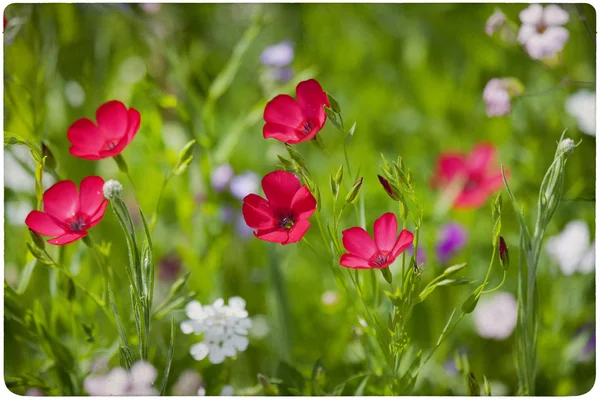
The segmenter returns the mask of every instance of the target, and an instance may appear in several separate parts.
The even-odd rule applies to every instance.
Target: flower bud
[[[501,235],[499,238],[499,252],[500,262],[502,266],[505,271],[508,270],[509,266],[509,255],[508,248],[504,239]]]
[[[345,199],[346,203],[353,203],[356,198],[357,197],[361,187],[363,180],[362,176],[353,186],[348,194]]]
[[[384,278],[386,281],[387,282],[391,284],[393,279],[392,274],[388,266],[385,268],[381,269],[382,274]]]
[[[328,93],[327,94],[328,100],[330,104],[331,107],[330,108],[336,113],[340,113],[341,111],[340,105],[339,104],[335,98]]]
[[[42,148],[42,157],[46,157],[45,164],[46,167],[50,170],[54,170],[56,167],[56,160],[53,154],[49,148],[45,143],[42,143],[41,150]]]
[[[567,138],[562,140],[559,144],[559,151],[565,153],[566,155],[570,155],[572,153],[576,146],[573,140],[569,138]]]
[[[402,198],[399,192],[396,188],[392,186],[388,180],[380,175],[377,175],[380,182],[386,192],[393,200],[398,201]]]
[[[103,188],[104,197],[110,200],[114,200],[122,197],[123,191],[123,187],[121,183],[115,180],[110,179],[104,183]]]

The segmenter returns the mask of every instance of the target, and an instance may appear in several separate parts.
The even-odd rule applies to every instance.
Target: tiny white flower
[[[594,243],[590,244],[590,235],[588,225],[585,221],[579,220],[575,220],[568,223],[564,228],[562,232],[555,236],[549,238],[546,243],[546,250],[551,259],[557,262],[563,274],[569,276],[576,272],[589,273],[595,269],[595,252]]]
[[[180,326],[183,334],[204,334],[203,341],[191,346],[190,353],[195,360],[202,360],[208,357],[209,361],[214,364],[222,363],[228,357],[235,357],[238,353],[246,350],[249,343],[247,336],[252,323],[245,308],[246,303],[244,299],[236,296],[229,299],[227,305],[221,297],[211,304],[203,306],[197,301],[192,301],[186,305],[186,313],[190,320],[183,321]]]
[[[483,92],[483,99],[486,104],[486,113],[488,117],[499,116],[504,116],[510,113],[511,107],[510,100],[510,96],[507,85],[504,79],[499,78],[495,78],[488,81]]]
[[[568,22],[569,18],[569,14],[559,6],[553,4],[549,5],[544,8],[541,4],[533,4],[521,11],[520,16],[522,23],[518,36],[518,41],[524,45],[525,49],[530,56],[535,59],[550,57],[561,51],[564,47],[569,37],[569,33],[567,29],[562,26]]]
[[[485,31],[488,36],[492,36],[494,32],[498,30],[500,27],[506,23],[506,15],[501,11],[498,8],[489,18],[486,22]]]
[[[572,95],[566,100],[565,107],[566,111],[576,119],[580,131],[591,136],[596,136],[596,131],[595,127],[596,123],[595,100],[595,93],[587,90],[580,90]]]
[[[158,395],[157,390],[152,386],[157,377],[157,373],[154,367],[146,361],[139,361],[132,365],[130,371],[127,371],[121,367],[117,367],[113,369],[106,375],[90,375],[84,381],[84,388],[89,395],[94,396],[151,396]]]
[[[123,187],[121,183],[116,180],[111,179],[105,182],[103,186],[103,191],[104,197],[110,200],[115,200],[113,199],[121,198],[123,193]]]
[[[473,316],[477,333],[483,338],[501,340],[508,338],[512,333],[517,323],[517,301],[512,294],[505,292],[500,292],[494,295],[485,296],[480,299],[478,304],[474,311]]]
[[[234,390],[233,386],[229,385],[224,385],[219,395],[220,396],[233,396],[234,394]]]
[[[334,304],[338,302],[339,300],[339,296],[337,292],[333,291],[327,291],[322,294],[321,300],[324,305],[329,306]]]
[[[199,373],[191,369],[186,369],[188,370],[183,371],[173,386],[172,394],[176,396],[187,396],[200,395],[199,392],[203,389],[205,395],[205,390],[203,386],[203,382],[201,377]]]

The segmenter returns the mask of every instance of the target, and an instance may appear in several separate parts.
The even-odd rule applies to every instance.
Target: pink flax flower
[[[255,194],[248,194],[243,200],[242,210],[244,219],[247,225],[255,230],[254,235],[264,241],[279,243],[283,245],[300,241],[310,226],[309,220],[316,208],[316,200],[305,184],[301,186],[299,178],[292,173],[284,171],[275,171],[268,174],[263,178],[261,184],[267,200]]]
[[[454,208],[477,208],[484,204],[488,197],[503,187],[503,182],[500,170],[494,163],[496,151],[492,144],[480,143],[475,146],[470,154],[466,155],[450,152],[441,154],[438,159],[436,172],[432,180],[432,186],[447,189],[458,189],[459,191],[454,201]]]
[[[134,138],[140,126],[141,117],[138,111],[132,108],[127,109],[125,105],[118,101],[109,101],[98,108],[96,115],[97,124],[86,118],[79,119],[68,128],[67,136],[71,144],[69,151],[74,156],[88,160],[97,160],[119,155]]]
[[[43,193],[43,212],[35,210],[30,212],[26,218],[25,223],[30,229],[42,235],[56,237],[47,241],[51,244],[58,245],[65,245],[73,242],[87,235],[87,230],[98,224],[103,217],[108,201],[104,199],[103,190],[104,181],[100,176],[91,176],[82,180],[79,191],[74,183],[69,180],[58,182]]]
[[[264,113],[265,124],[263,128],[263,138],[274,138],[280,141],[292,144],[304,142],[314,138],[323,127],[327,118],[323,105],[329,106],[327,95],[316,80],[312,79],[298,83],[296,93],[297,100],[288,95],[278,95],[267,104]]]
[[[385,213],[374,222],[374,241],[363,228],[357,227],[350,228],[342,232],[343,238],[342,237],[343,244],[348,252],[342,255],[340,259],[340,265],[350,268],[357,269],[382,269],[393,263],[398,256],[412,244],[414,236],[409,230],[402,230],[397,237],[398,223],[395,214],[391,213]]]

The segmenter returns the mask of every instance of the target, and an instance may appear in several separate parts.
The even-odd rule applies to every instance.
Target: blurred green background
[[[469,230],[468,244],[450,262],[468,262],[467,276],[481,281],[489,262],[493,221],[488,204],[478,210],[452,211],[440,221],[431,215],[438,193],[428,185],[439,153],[450,150],[468,152],[477,142],[492,142],[498,149],[497,160],[511,170],[511,186],[533,225],[539,186],[565,127],[569,137],[582,142],[567,164],[564,197],[546,234],[555,235],[572,219],[584,219],[595,237],[595,138],[579,132],[575,119],[565,112],[565,99],[579,87],[561,84],[563,78],[595,83],[595,49],[574,5],[567,5],[570,37],[558,64],[550,68],[533,60],[518,46],[506,45],[484,33],[485,20],[499,7],[515,23],[524,5],[381,4],[164,4],[153,13],[136,4],[13,4],[4,10],[8,22],[4,36],[4,130],[18,134],[39,146],[43,141],[57,158],[59,177],[77,182],[91,174],[122,181],[132,210],[136,209],[132,188],[113,160],[87,161],[70,156],[66,130],[77,118],[93,118],[98,106],[115,98],[142,113],[141,129],[124,152],[142,209],[149,216],[155,208],[164,174],[172,167],[183,144],[196,138],[195,159],[185,174],[171,180],[165,192],[154,237],[155,255],[180,262],[177,277],[191,271],[187,286],[204,305],[220,297],[243,296],[251,316],[264,315],[269,333],[252,337],[247,351],[219,366],[193,360],[188,351],[195,338],[178,333],[170,383],[187,367],[202,373],[209,394],[217,394],[224,383],[239,389],[257,386],[257,373],[271,376],[282,357],[308,376],[316,360],[321,358],[333,385],[374,366],[356,334],[361,307],[351,303],[334,279],[330,269],[302,244],[281,246],[242,236],[223,216],[223,205],[240,214],[241,202],[226,191],[217,194],[209,185],[210,169],[228,162],[237,174],[252,170],[260,176],[278,168],[277,154],[286,155],[283,143],[262,138],[262,112],[267,101],[279,93],[292,93],[297,82],[313,77],[339,101],[346,124],[357,123],[349,153],[355,174],[360,165],[367,228],[382,214],[396,208],[377,182],[382,152],[389,160],[401,155],[413,172],[418,198],[426,210],[420,239],[426,255],[424,282],[448,266],[435,258],[436,237],[441,224],[457,220]],[[538,269],[541,313],[537,394],[542,395],[572,395],[588,392],[595,382],[595,359],[580,360],[568,349],[580,327],[589,322],[595,326],[595,275],[563,276],[544,252]],[[100,310],[79,292],[71,301],[65,296],[64,279],[39,263],[19,300],[25,310],[40,302],[56,335],[73,351],[82,370],[117,342],[117,333]],[[499,342],[478,337],[470,315],[461,323],[423,371],[415,389],[421,395],[465,395],[464,380],[443,367],[456,349],[467,349],[473,373],[503,385],[506,394],[516,394],[517,386],[513,355],[514,335]],[[34,182],[25,169],[32,159],[24,146],[5,146],[5,181],[17,183],[5,186],[5,281],[15,288],[27,263],[29,234],[23,220],[35,206]],[[472,288],[443,288],[415,308],[409,329],[414,344],[425,349],[433,347],[453,308],[459,306]],[[37,375],[48,385],[47,393],[61,394],[50,377],[53,368],[47,356],[28,341],[16,322],[5,319],[5,377]],[[110,262],[118,278],[115,290],[122,315],[129,316],[129,298],[125,275],[126,247],[116,219],[109,208],[101,224],[90,232],[96,242],[110,243]],[[297,145],[323,192],[328,192],[329,176],[343,161],[343,138],[330,123],[319,133],[332,157],[327,158],[310,143]],[[490,78],[517,76],[531,95],[514,99],[508,117],[487,118],[481,92]],[[259,56],[266,47],[287,39],[294,43],[293,79],[286,83],[269,81]],[[99,294],[98,268],[83,242],[67,245],[64,256],[78,280]],[[514,256],[504,290],[516,294],[518,226],[511,208],[505,207],[502,232]],[[167,350],[169,317],[153,324],[151,360],[161,375]],[[269,266],[278,263],[289,302],[289,311],[282,317]],[[157,303],[173,282],[171,277],[157,281]],[[580,8],[592,28],[596,23],[595,9],[586,4]],[[334,305],[324,305],[320,297],[330,289],[340,296]],[[82,323],[94,325],[93,341],[86,342]],[[355,225],[354,213],[346,213],[342,229]],[[307,239],[318,243],[319,233],[314,222]],[[377,385],[370,384],[364,394],[383,394]],[[493,269],[491,283],[502,280],[501,268]],[[323,210],[331,210],[330,196],[323,196]],[[184,317],[183,310],[172,312],[178,324]],[[211,85],[219,75],[224,92]],[[47,174],[45,190],[54,180]],[[23,394],[27,385],[12,390]],[[133,320],[126,323],[133,336]]]

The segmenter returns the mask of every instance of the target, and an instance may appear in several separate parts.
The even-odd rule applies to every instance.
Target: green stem
[[[168,172],[170,173],[166,174],[161,187],[158,198],[154,214],[153,214],[150,230],[152,233],[154,229],[158,220],[159,213],[161,201],[165,190],[167,185],[169,181],[173,175],[172,172]]]
[[[279,265],[282,259],[281,254],[275,254],[275,252],[279,253],[279,251],[269,247],[269,260],[271,279],[273,284],[276,301],[277,309],[276,313],[278,321],[278,326],[281,330],[280,343],[280,352],[281,359],[290,362],[291,354],[290,321],[289,319],[292,314],[291,313],[284,281]]]

